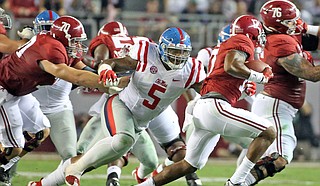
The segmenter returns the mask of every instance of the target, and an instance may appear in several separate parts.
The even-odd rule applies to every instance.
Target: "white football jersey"
[[[66,81],[61,79],[57,79],[55,83],[52,85],[39,86],[37,91],[33,92],[32,95],[35,96],[40,103],[40,107],[41,109],[44,114],[48,114],[60,112],[64,110],[73,110],[72,104],[69,98],[69,95],[71,91],[72,85],[72,83]]]
[[[125,89],[118,94],[120,98],[131,111],[134,116],[138,121],[138,124],[145,125],[149,121],[156,117],[193,84],[200,82],[204,79],[206,75],[202,63],[194,58],[189,58],[187,62],[183,68],[178,70],[166,70],[160,58],[160,55],[158,51],[158,45],[150,42],[140,42],[138,46],[133,47],[130,52],[130,56],[134,59],[138,60],[138,64],[135,72],[132,74],[130,82]],[[142,128],[147,126],[136,126]]]

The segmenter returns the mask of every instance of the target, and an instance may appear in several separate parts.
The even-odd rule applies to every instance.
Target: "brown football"
[[[248,68],[258,72],[262,72],[265,68],[269,66],[269,65],[260,60],[249,60],[251,61],[246,61],[245,64]]]

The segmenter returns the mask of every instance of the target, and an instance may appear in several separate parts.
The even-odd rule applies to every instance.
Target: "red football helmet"
[[[260,10],[260,14],[262,18],[264,27],[267,31],[291,35],[299,34],[301,34],[296,32],[297,20],[299,20],[300,16],[300,12],[297,8],[292,2],[285,0],[272,0],[267,2],[262,6]]]
[[[249,15],[244,15],[237,17],[232,23],[230,28],[231,32],[230,35],[232,36],[237,34],[241,34],[245,35],[252,40],[253,43],[255,47],[264,47],[265,41],[266,43],[266,37],[264,32],[263,27],[261,23],[258,19],[253,16]]]
[[[125,26],[121,23],[116,21],[115,22],[111,22],[103,25],[100,29],[98,33],[98,35],[104,34],[105,35],[118,35],[127,36],[129,35],[127,30]]]
[[[61,17],[55,20],[52,25],[50,30],[50,34],[56,39],[58,40],[66,47],[69,57],[76,58],[80,58],[83,54],[87,52],[88,48],[88,47],[82,44],[83,41],[87,40],[87,36],[85,32],[84,28],[81,22],[77,19],[71,16],[61,16]]]

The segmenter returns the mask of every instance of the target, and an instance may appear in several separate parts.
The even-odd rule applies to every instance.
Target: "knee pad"
[[[28,152],[30,152],[34,150],[36,148],[41,144],[41,141],[44,137],[44,132],[42,131],[37,132],[35,135],[35,137],[30,136],[28,132],[26,131],[24,131],[23,134],[26,140],[25,145],[23,149],[24,150]]]
[[[165,150],[168,156],[168,159],[172,161],[173,156],[179,151],[182,150],[186,150],[186,146],[184,141],[179,135],[179,138],[177,138],[168,143],[162,145],[162,146]]]
[[[281,157],[276,151],[269,156],[267,156],[258,161],[254,167],[251,171],[251,174],[256,178],[256,182],[253,184],[251,185],[255,185],[260,181],[266,178],[267,177],[272,177],[277,173],[282,171],[285,167],[285,165],[277,166],[276,166],[274,162]]]

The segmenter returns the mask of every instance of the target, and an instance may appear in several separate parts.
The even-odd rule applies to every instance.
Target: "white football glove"
[[[33,28],[28,26],[25,27],[21,30],[23,31],[17,31],[18,36],[22,39],[26,39],[30,40],[35,34]]]

